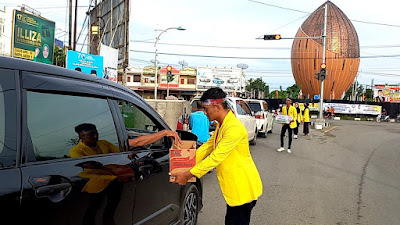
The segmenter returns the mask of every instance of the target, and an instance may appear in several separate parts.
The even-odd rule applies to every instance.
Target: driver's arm
[[[162,130],[162,131],[152,134],[143,135],[133,139],[129,139],[129,146],[132,147],[136,147],[145,146],[153,143],[165,136],[167,136],[172,138],[175,140],[175,144],[181,144],[181,140],[176,132],[169,130]]]

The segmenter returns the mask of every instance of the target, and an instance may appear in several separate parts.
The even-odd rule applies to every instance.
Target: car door
[[[245,102],[242,100],[236,100],[237,117],[240,119],[245,126],[247,131],[249,140],[252,140],[254,136],[254,132],[255,128],[251,123],[250,118],[251,112],[248,108],[248,112],[247,113],[244,107],[247,107]],[[250,115],[248,114],[249,112],[250,114]]]
[[[250,133],[252,133],[252,136],[253,138],[255,134],[256,136],[257,124],[256,119],[254,115],[253,115],[249,106],[246,102],[242,101],[241,105],[246,114],[247,119],[248,123],[248,125]]]
[[[19,93],[16,89],[16,83],[17,77],[15,76],[16,72],[12,70],[0,69],[0,208],[2,223],[6,224],[15,222],[15,220],[20,214],[21,175],[19,167],[19,159],[18,150],[20,147],[18,143],[20,138],[18,134],[19,120],[16,119],[20,117],[20,109],[17,105],[19,102]]]
[[[138,147],[130,145],[130,149],[136,157],[132,159],[138,175],[136,182],[135,205],[133,212],[133,223],[142,224],[169,224],[178,220],[180,209],[182,187],[178,185],[169,182],[169,150],[172,145],[172,141],[169,137],[164,137],[150,145]],[[139,136],[154,133],[168,128],[164,122],[162,121],[157,113],[140,99],[131,98],[133,99],[126,98],[126,100],[116,100],[122,118],[123,118],[125,130],[129,139],[133,139]]]
[[[29,224],[132,224],[132,211],[134,206],[135,176],[132,166],[132,154],[126,151],[126,147],[121,140],[121,128],[115,114],[115,110],[109,98],[113,96],[110,89],[106,86],[91,82],[63,78],[47,74],[43,75],[25,72],[22,75],[22,84],[23,114],[22,118],[23,140],[23,151],[21,168],[23,189],[21,202],[22,208],[21,213],[23,222]],[[117,150],[113,152],[97,152],[76,157],[70,153],[81,149],[83,153],[94,150],[84,144],[77,132],[78,126],[89,124],[95,125],[98,135],[96,150],[101,144]]]

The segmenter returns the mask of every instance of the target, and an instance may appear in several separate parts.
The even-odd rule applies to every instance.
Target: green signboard
[[[13,44],[12,50],[13,54],[13,57],[21,58],[40,62],[50,64],[52,64],[53,60],[54,40],[55,22],[16,10],[14,10],[14,21]]]

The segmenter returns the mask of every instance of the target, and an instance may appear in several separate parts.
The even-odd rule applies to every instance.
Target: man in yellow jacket
[[[282,109],[282,114],[284,115],[288,115],[292,117],[292,121],[288,124],[282,124],[281,135],[280,134],[281,147],[276,151],[280,152],[285,150],[284,147],[284,138],[286,131],[287,130],[288,130],[289,136],[289,140],[287,152],[290,153],[291,153],[292,133],[293,129],[297,127],[297,111],[295,107],[290,104],[292,104],[292,100],[289,98],[287,98],[286,101],[286,106],[283,106]]]
[[[243,124],[236,117],[228,107],[225,101],[226,94],[219,88],[211,88],[204,93],[200,100],[203,104],[204,111],[210,121],[218,121],[217,127],[212,137],[197,150],[196,155],[197,164],[190,171],[182,173],[172,173],[171,176],[176,176],[175,183],[182,185],[186,184],[187,180],[193,176],[200,178],[209,171],[216,167],[218,180],[224,197],[227,204],[227,210],[225,218],[225,224],[237,224],[244,225],[250,223],[251,212],[256,203],[257,199],[261,196],[263,189],[261,179],[255,164],[250,153],[247,131]]]

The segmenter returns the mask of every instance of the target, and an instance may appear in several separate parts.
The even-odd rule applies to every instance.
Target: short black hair
[[[81,71],[81,68],[80,67],[76,67],[75,70],[77,71]]]
[[[215,88],[211,88],[206,91],[202,96],[200,99],[201,102],[203,102],[209,99],[224,99],[226,96],[226,94],[221,88],[217,87]],[[221,103],[226,110],[228,107],[226,102],[222,102],[224,103]]]
[[[95,70],[91,70],[91,74],[97,74],[97,71]]]
[[[94,124],[86,123],[82,123],[75,127],[75,132],[79,134],[81,132],[91,131],[92,130],[96,130],[96,126]]]
[[[201,101],[197,101],[197,108],[200,109],[202,108],[202,102]]]
[[[378,90],[378,92],[382,92],[382,90]]]

